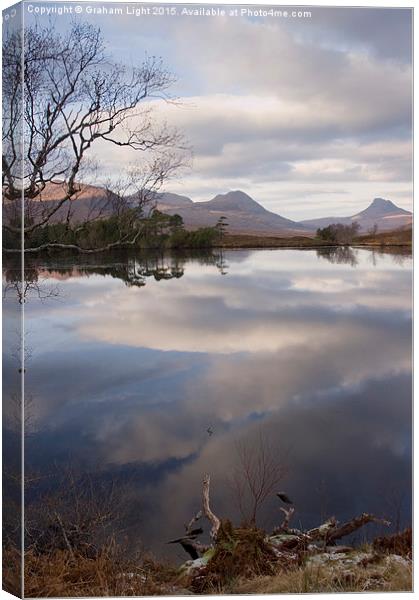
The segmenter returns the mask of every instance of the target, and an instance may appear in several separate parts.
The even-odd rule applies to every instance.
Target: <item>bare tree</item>
[[[236,462],[230,482],[234,497],[243,520],[254,526],[260,509],[267,499],[274,493],[287,474],[287,469],[283,454],[277,449],[273,447],[261,429],[259,430],[256,440],[249,440],[236,443]]]
[[[25,251],[37,251],[51,247],[67,247],[86,252],[133,244],[141,234],[141,219],[147,206],[169,176],[183,164],[185,154],[181,136],[165,124],[157,126],[150,101],[157,98],[169,100],[168,91],[175,78],[156,57],[146,57],[142,64],[129,68],[111,61],[106,52],[106,47],[99,29],[87,23],[73,22],[66,35],[60,35],[51,27],[31,26],[24,30],[24,59],[21,63],[23,36],[21,32],[12,32],[3,42],[3,204],[5,239],[8,251],[18,251],[22,232],[25,240]],[[99,145],[117,151],[125,147],[142,157],[114,190],[108,189],[99,200],[91,202],[80,220],[75,213],[78,198],[85,190],[85,181],[91,183],[98,166],[91,161],[92,151]],[[115,226],[111,241],[101,246],[88,240],[78,241],[91,223],[109,216],[113,217]],[[60,228],[61,238],[44,240],[40,233],[43,228],[54,223],[65,224],[64,234]]]
[[[47,553],[58,549],[67,550],[72,554],[81,553],[93,556],[122,527],[122,511],[126,510],[128,504],[124,499],[125,488],[112,480],[101,480],[100,477],[94,479],[88,474],[83,474],[70,465],[61,465],[57,472],[52,471],[43,477],[44,485],[33,486],[32,499],[27,501],[25,530],[25,542],[27,549],[33,549],[39,553]],[[29,483],[25,479],[25,487]]]
[[[408,482],[402,482],[405,484],[401,486],[395,486],[385,489],[383,496],[386,504],[388,508],[388,512],[391,517],[394,529],[394,533],[399,534],[402,529],[403,513],[407,503],[408,495],[406,492],[410,487]]]

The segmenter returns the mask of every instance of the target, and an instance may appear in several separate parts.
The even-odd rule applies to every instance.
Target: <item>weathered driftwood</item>
[[[323,548],[327,545],[333,546],[335,541],[352,533],[358,529],[369,523],[374,522],[390,525],[388,521],[376,517],[370,514],[365,513],[341,525],[337,521],[334,517],[330,519],[318,527],[305,532],[299,532],[296,530],[286,530],[282,529],[283,535],[280,535],[275,538],[275,546],[278,551],[297,551],[300,549],[305,549],[311,551],[317,551],[316,542],[322,542]]]
[[[282,522],[279,526],[274,528],[273,535],[276,535],[282,533],[295,533],[299,534],[302,533],[298,530],[290,530],[289,525],[290,521],[295,511],[294,507],[289,508],[285,508],[281,507],[280,509],[284,514],[284,518]]]
[[[312,540],[326,539],[331,534],[329,533],[336,528],[337,524],[337,520],[333,517],[318,527],[315,528],[308,531],[307,534]]]
[[[204,516],[211,522],[211,528],[210,535],[214,543],[215,543],[221,522],[218,518],[212,511],[210,507],[209,493],[210,481],[210,476],[206,475],[203,482],[203,505],[202,510],[199,510],[187,524],[185,524],[186,535],[166,542],[170,544],[179,543],[188,555],[194,560],[203,555],[211,546],[203,544],[195,539],[204,532],[201,527],[195,529],[193,525]]]
[[[298,552],[303,551],[308,548],[310,542],[310,538],[305,534],[297,535],[284,535],[282,540],[281,538],[279,541],[277,537],[268,538],[268,542],[275,546],[276,550],[282,553],[283,552],[289,553],[290,552]]]
[[[199,510],[192,518],[187,525],[186,523],[185,526],[186,534],[189,535],[193,532],[193,527],[195,522],[199,521],[202,517],[202,510]]]
[[[210,485],[210,475],[205,475],[203,482],[203,514],[205,515],[212,525],[210,533],[211,538],[215,542],[217,537],[218,531],[220,527],[221,522],[219,518],[213,513],[210,507],[209,493]]]
[[[352,533],[367,524],[373,522],[389,525],[388,521],[378,518],[371,514],[365,513],[343,524],[339,524],[335,517],[331,517],[329,520],[317,527],[307,531],[288,528],[295,511],[294,507],[285,508],[281,507],[284,517],[280,526],[274,529],[272,534],[266,536],[266,542],[270,545],[275,556],[279,559],[284,560],[289,564],[301,560],[301,557],[326,551],[330,553],[349,552],[350,546],[336,546],[336,541]],[[213,513],[210,507],[210,476],[206,475],[203,480],[202,509],[185,525],[186,535],[167,543],[179,543],[193,560],[201,557],[211,546],[202,544],[195,539],[204,532],[202,528],[194,528],[194,524],[203,517],[207,518],[211,525],[210,536],[214,546],[217,541],[217,535],[222,521]]]
[[[348,535],[367,524],[373,522],[379,523],[388,526],[390,525],[390,522],[384,519],[378,518],[371,514],[363,513],[363,514],[340,526],[337,526],[327,534],[327,541],[332,542]]]
[[[282,523],[281,524],[281,529],[288,529],[289,523],[295,511],[294,507],[292,507],[288,509],[281,507],[280,509],[284,514],[284,519]]]

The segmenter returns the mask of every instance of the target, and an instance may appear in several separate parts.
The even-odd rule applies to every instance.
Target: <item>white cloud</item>
[[[243,189],[254,197],[259,190],[264,205],[274,210],[282,210],[279,198],[285,198],[284,209],[290,207],[287,192],[301,205],[283,214],[294,219],[336,213],[336,207],[352,201],[356,213],[376,196],[394,192],[403,207],[411,209],[412,193],[404,191],[411,185],[412,174],[411,117],[412,71],[408,58],[410,13],[398,10],[391,21],[389,11],[368,12],[357,9],[323,9],[315,12],[310,22],[284,23],[264,20],[232,19],[180,19],[175,22],[150,20],[146,36],[140,24],[135,33],[130,23],[127,31],[143,45],[158,48],[159,37],[164,30],[163,57],[168,66],[179,73],[179,81],[174,91],[182,98],[181,107],[156,103],[160,117],[185,132],[194,150],[193,168],[168,185],[168,189],[182,192],[197,200],[202,200],[229,189]],[[97,149],[104,174],[119,170],[139,156],[119,150],[109,155],[108,147],[104,145]],[[334,181],[345,187],[346,197],[333,193]],[[399,44],[388,41],[388,32],[393,29]],[[325,192],[322,196],[316,193],[316,185],[320,181]],[[362,196],[358,193],[360,184],[364,185]],[[315,197],[310,197],[310,183]],[[122,53],[119,35],[117,46]]]

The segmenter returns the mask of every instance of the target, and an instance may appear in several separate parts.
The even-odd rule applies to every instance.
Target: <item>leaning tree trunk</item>
[[[213,541],[216,542],[218,531],[220,527],[221,523],[220,519],[213,513],[210,507],[209,493],[210,485],[210,475],[205,475],[203,483],[203,512],[204,514],[210,522],[212,526],[210,534]]]

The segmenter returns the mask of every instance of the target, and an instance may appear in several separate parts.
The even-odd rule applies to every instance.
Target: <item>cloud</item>
[[[397,119],[391,108],[381,113],[374,108],[375,102],[370,103],[370,115],[357,111],[355,106],[339,103],[339,111],[333,102],[329,105],[323,100],[315,100],[310,103],[267,97],[218,94],[216,95],[186,98],[180,107],[155,102],[156,117],[182,130],[190,142],[194,153],[192,170],[181,173],[179,181],[169,182],[168,189],[184,193],[196,200],[209,199],[213,194],[231,189],[242,188],[256,198],[259,188],[263,188],[262,201],[266,207],[275,210],[279,195],[284,197],[294,184],[307,185],[307,194],[298,193],[304,201],[300,211],[305,219],[319,198],[312,202],[307,201],[311,190],[321,181],[326,191],[323,201],[335,205],[342,195],[333,194],[328,197],[327,185],[332,189],[336,182],[344,184],[348,193],[354,194],[356,184],[365,184],[364,200],[356,199],[354,212],[360,210],[385,187],[391,190],[411,182],[411,141],[397,129],[392,130],[392,125]],[[117,165],[120,170],[136,157],[132,152],[120,152],[116,158],[107,154],[104,144],[102,165],[107,173]],[[404,206],[410,207],[412,195],[407,193]]]
[[[77,325],[80,336],[87,340],[95,339],[114,344],[151,348],[166,351],[215,353],[226,354],[237,352],[275,351],[292,346],[320,345],[341,338],[368,345],[368,334],[364,339],[365,328],[381,328],[384,322],[390,327],[394,308],[408,313],[410,306],[403,295],[386,293],[385,298],[380,298],[381,291],[389,287],[396,277],[399,281],[396,289],[406,288],[408,284],[403,273],[370,272],[357,271],[331,276],[330,271],[313,264],[317,276],[313,280],[312,271],[300,268],[293,272],[269,261],[269,254],[263,264],[253,265],[251,257],[239,266],[234,265],[234,255],[227,255],[226,260],[233,259],[232,273],[226,281],[215,275],[196,280],[186,277],[166,285],[148,285],[144,289],[132,288],[121,297],[118,289],[102,290],[84,301],[84,317]],[[248,278],[255,267],[260,272],[250,291],[248,288]],[[118,303],[118,312],[108,316],[108,305]],[[266,296],[266,289],[274,289],[277,293]],[[306,257],[311,262],[316,257],[311,254]],[[398,322],[395,330],[402,325]],[[378,306],[382,312],[376,313]]]
[[[229,189],[243,189],[252,195],[258,192],[265,206],[274,210],[290,210],[283,216],[307,218],[335,212],[335,207],[351,200],[357,213],[375,196],[394,191],[404,208],[411,208],[412,191],[400,192],[411,185],[412,153],[411,140],[412,120],[411,9],[335,8],[311,7],[312,17],[307,19],[149,17],[145,18],[82,16],[101,26],[111,55],[125,63],[134,64],[147,53],[161,55],[166,65],[179,76],[172,93],[184,101],[183,108],[160,106],[161,117],[185,132],[195,150],[193,169],[180,175],[181,179],[169,182],[168,188],[202,201]],[[98,144],[95,152],[104,178],[140,158],[138,154],[121,151],[110,152],[107,144]],[[309,184],[315,189],[318,182],[328,189],[323,196],[309,194]],[[336,181],[344,186],[350,198],[331,193]],[[298,206],[291,208],[287,192],[298,200]],[[66,27],[64,18],[57,26]]]
[[[367,7],[351,8],[318,7],[313,9],[314,17],[307,22],[301,21],[293,26],[294,32],[315,43],[333,47],[343,50],[355,48],[376,58],[402,63],[410,63],[412,59],[412,10],[408,8],[404,9],[391,9]]]
[[[410,369],[406,343],[410,336],[411,284],[409,272],[402,266],[390,262],[388,257],[379,258],[376,268],[370,260],[375,254],[365,251],[353,252],[359,267],[329,263],[321,253],[295,251],[229,252],[225,256],[229,274],[222,278],[215,267],[188,262],[182,279],[157,282],[149,279],[143,288],[121,288],[122,281],[97,274],[88,278],[60,279],[65,302],[28,304],[32,317],[27,318],[29,347],[42,350],[41,367],[28,370],[28,386],[34,385],[47,402],[38,404],[41,414],[47,414],[50,407],[71,399],[73,411],[75,398],[83,405],[85,397],[98,405],[116,400],[137,406],[138,402],[149,404],[164,402],[170,388],[172,401],[195,399],[200,392],[191,382],[189,395],[174,383],[179,379],[192,377],[200,371],[199,381],[206,381],[205,386],[216,390],[211,406],[222,404],[222,390],[237,367],[243,372],[232,380],[242,382],[243,400],[236,418],[246,415],[257,393],[263,410],[270,410],[274,389],[282,389],[286,396],[303,393],[305,382],[315,380],[306,375],[316,368],[330,387],[336,384],[336,374],[350,384],[376,374]],[[56,379],[64,378],[68,363],[72,365],[74,384],[56,397]],[[113,368],[108,371],[105,367],[111,359]],[[209,369],[207,376],[200,368]]]
[[[404,523],[409,518],[411,430],[410,378],[404,374],[381,378],[371,378],[359,386],[332,389],[323,395],[309,392],[297,402],[279,403],[275,411],[247,423],[234,434],[231,430],[217,432],[217,438],[209,441],[196,459],[166,479],[156,492],[160,501],[157,514],[166,516],[164,526],[173,532],[192,513],[200,494],[202,474],[211,472],[213,508],[219,514],[240,518],[228,480],[237,461],[236,441],[244,440],[256,451],[260,432],[275,450],[278,457],[288,468],[288,474],[281,487],[285,488],[296,504],[299,520],[306,526],[316,526],[320,519],[334,515],[341,521],[363,512],[384,514],[391,519],[396,516],[393,495],[398,490],[398,498],[403,500],[402,511]],[[265,527],[272,528],[279,522],[278,502],[272,496],[258,518]],[[172,497],[177,499],[175,511],[169,509]],[[226,397],[231,390],[225,390]],[[400,404],[394,400],[400,397]]]

